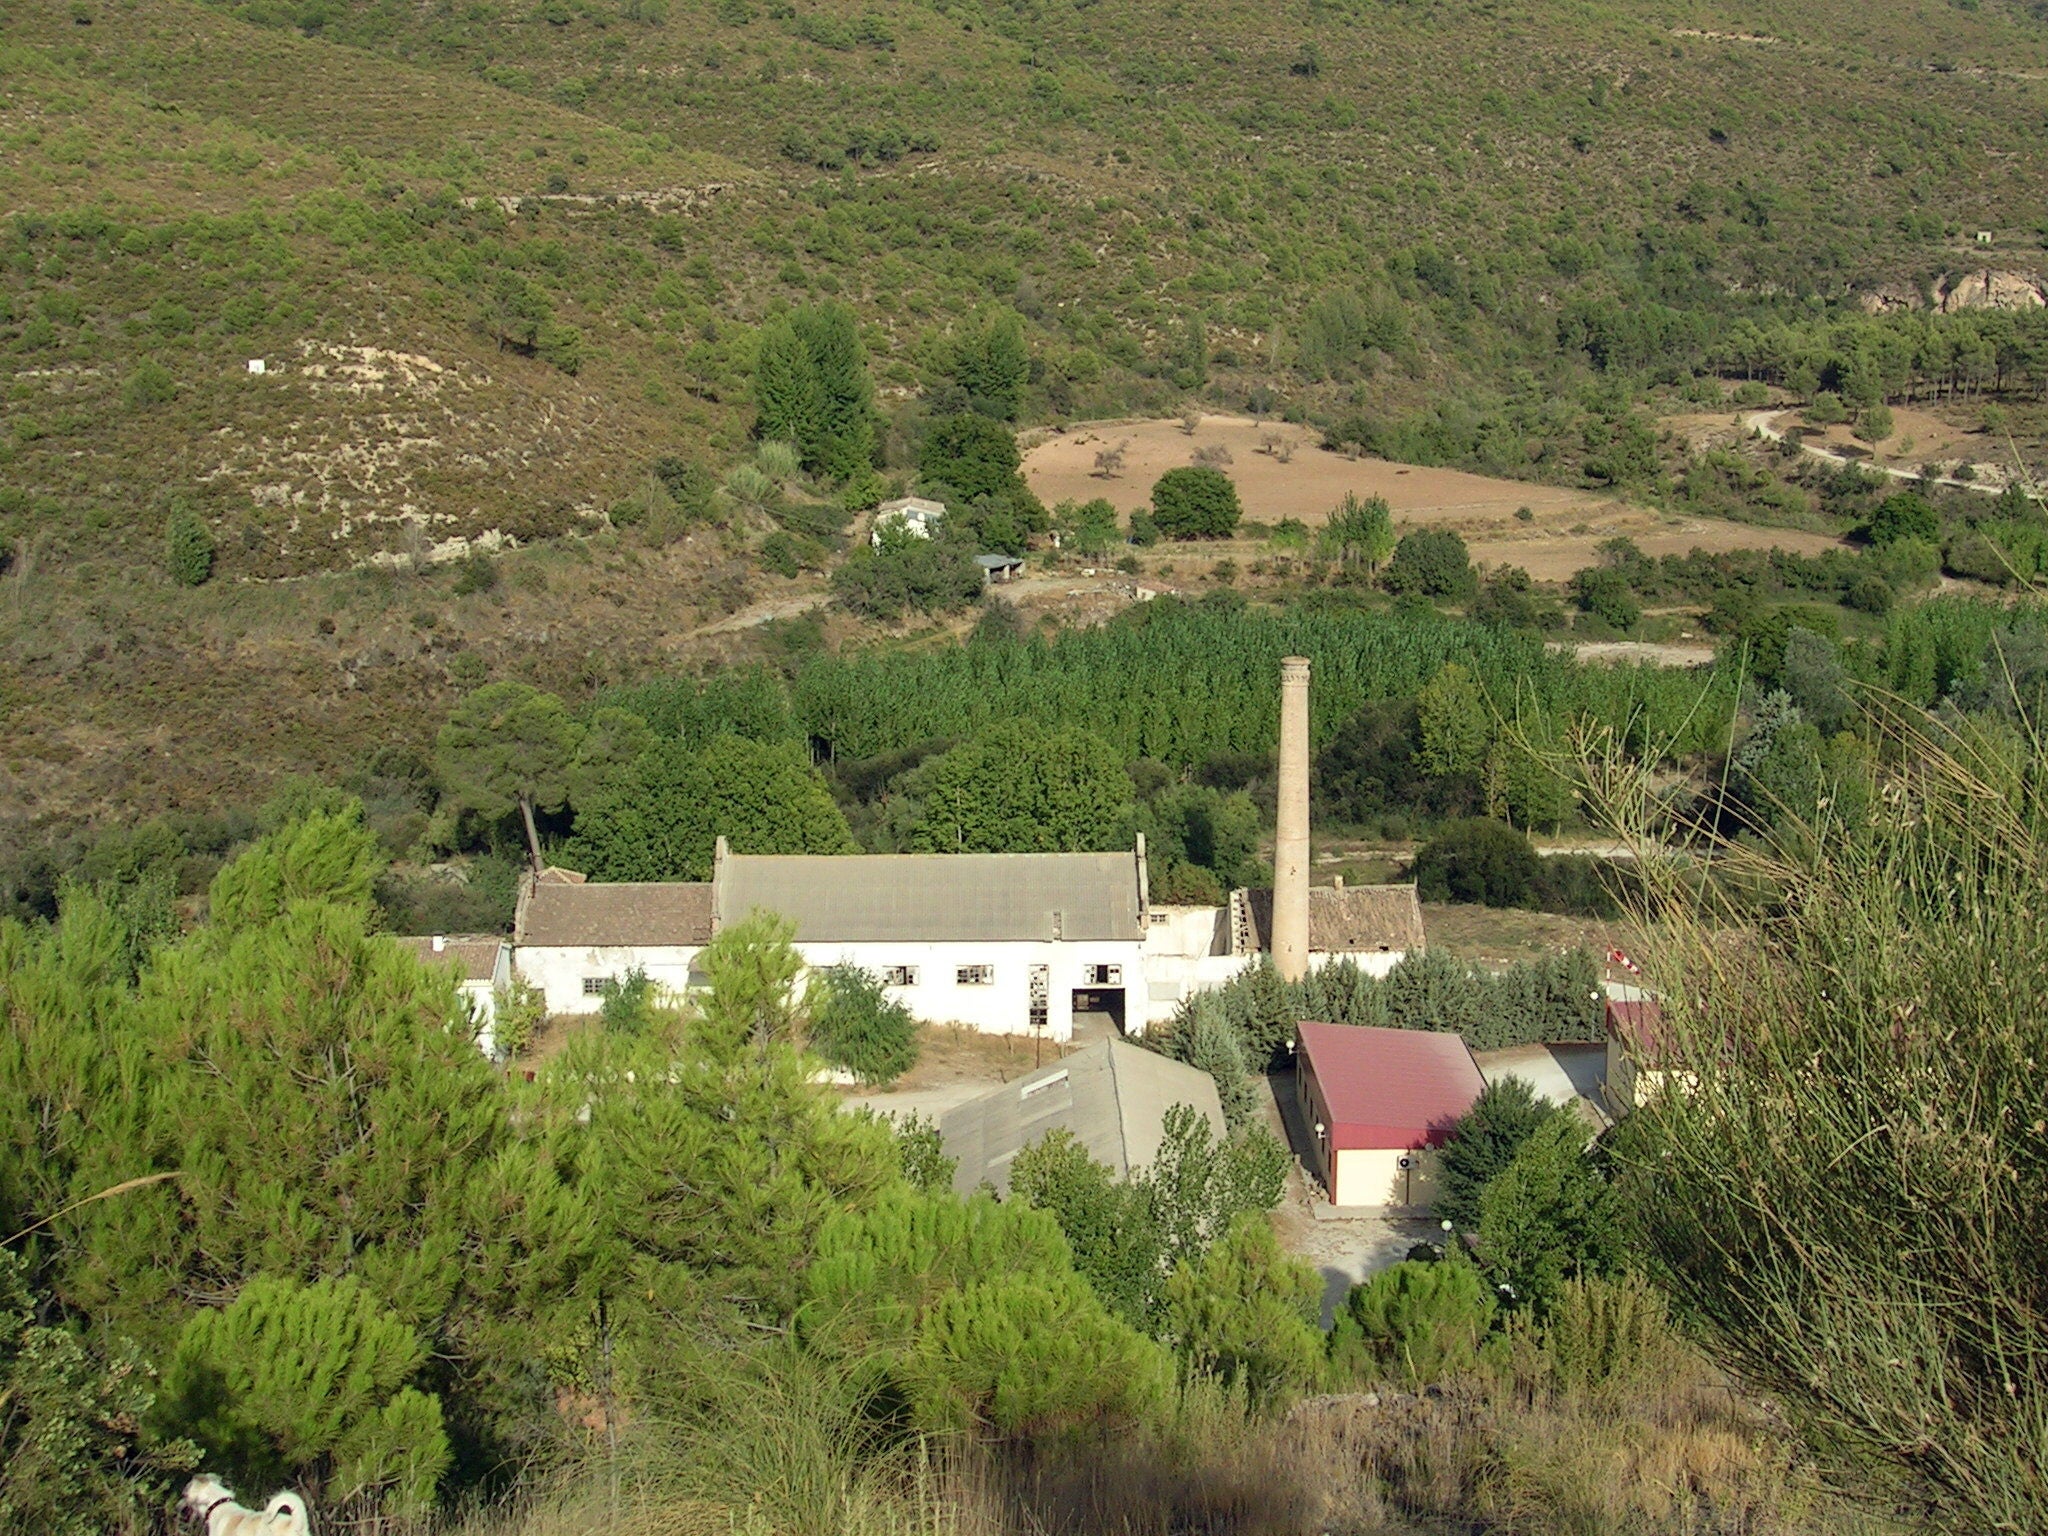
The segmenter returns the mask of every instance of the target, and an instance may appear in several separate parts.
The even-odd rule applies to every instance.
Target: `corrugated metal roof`
[[[445,936],[441,941],[442,947],[438,950],[433,936],[394,936],[394,942],[411,952],[424,964],[454,965],[466,981],[489,981],[493,979],[503,940],[496,936]]]
[[[1336,954],[1421,951],[1426,945],[1417,888],[1412,884],[1368,886],[1312,887],[1309,893],[1310,949],[1315,952]],[[1273,893],[1269,888],[1244,891],[1256,949],[1269,950]]]
[[[1464,1039],[1453,1033],[1302,1022],[1297,1035],[1301,1055],[1313,1071],[1330,1113],[1330,1144],[1337,1149],[1409,1149],[1442,1144],[1452,1124],[1466,1113],[1486,1085]]]
[[[804,855],[726,855],[715,874],[719,924],[732,924],[758,909],[777,913],[795,923],[797,940],[802,942],[1139,941],[1144,938],[1137,866],[1133,852],[1070,854]]]
[[[529,888],[520,906],[516,937],[517,944],[546,947],[703,946],[712,938],[712,887],[706,883],[663,882],[564,884],[537,883]]]
[[[1155,1161],[1164,1138],[1165,1113],[1175,1104],[1188,1104],[1202,1114],[1220,1139],[1227,1132],[1214,1079],[1198,1069],[1121,1040],[1106,1040],[949,1111],[940,1122],[945,1154],[957,1161],[953,1187],[965,1196],[986,1181],[1006,1195],[1014,1156],[1056,1129],[1070,1132],[1095,1161],[1105,1164],[1121,1179]]]

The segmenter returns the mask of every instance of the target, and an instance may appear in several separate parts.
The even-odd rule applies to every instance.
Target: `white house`
[[[704,883],[589,883],[568,871],[550,870],[523,886],[515,917],[515,966],[521,978],[542,991],[549,1014],[592,1013],[601,1007],[606,984],[637,968],[661,985],[679,993],[691,985],[693,964],[714,933],[712,887]]]
[[[712,885],[712,928],[720,930],[758,910],[776,913],[793,923],[795,946],[811,968],[850,963],[880,975],[892,994],[922,1021],[960,1023],[991,1034],[1036,1034],[1056,1042],[1071,1039],[1076,1000],[1142,1029],[1146,901],[1144,848],[1115,853],[874,855],[734,855],[720,840]],[[1125,1000],[1135,990],[1141,1007],[1129,1010]]]
[[[426,965],[453,968],[457,974],[459,990],[466,1000],[476,1029],[476,1042],[485,1055],[496,1056],[495,1023],[496,991],[510,982],[512,948],[499,936],[397,936],[394,941]]]
[[[877,507],[871,521],[871,542],[876,548],[881,546],[888,531],[893,530],[909,536],[924,539],[931,538],[948,511],[944,503],[921,498],[907,497],[884,502]]]

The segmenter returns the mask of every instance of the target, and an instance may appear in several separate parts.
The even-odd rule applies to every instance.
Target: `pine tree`
[[[1193,1368],[1242,1387],[1255,1402],[1266,1402],[1317,1383],[1323,1374],[1324,1344],[1318,1325],[1323,1282],[1311,1266],[1283,1253],[1264,1212],[1245,1212],[1199,1261],[1180,1264],[1166,1285],[1166,1330],[1176,1349]]]
[[[821,383],[810,351],[788,317],[780,317],[763,325],[759,336],[755,371],[756,433],[762,440],[795,442],[809,461],[820,442],[823,428],[823,407]]]
[[[174,503],[166,529],[166,566],[172,578],[181,586],[194,587],[204,584],[212,575],[215,559],[215,541],[209,529],[181,500]]]
[[[1029,376],[1030,360],[1020,317],[1013,311],[997,308],[964,329],[953,344],[950,368],[953,378],[967,394],[972,409],[999,420],[1015,420],[1019,409],[1022,391]]]
[[[358,1280],[348,1276],[305,1284],[259,1276],[223,1310],[198,1312],[185,1326],[165,1382],[163,1419],[206,1449],[208,1466],[225,1470],[243,1486],[311,1485],[327,1504],[354,1504],[410,1516],[426,1512],[451,1458],[439,1398],[412,1385],[428,1358],[425,1343],[411,1327],[383,1310]]]

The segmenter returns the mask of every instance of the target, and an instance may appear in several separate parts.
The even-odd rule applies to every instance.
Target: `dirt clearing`
[[[1205,414],[1191,434],[1177,419],[1086,423],[1059,433],[1035,432],[1024,437],[1024,474],[1045,503],[1106,497],[1124,514],[1147,506],[1151,485],[1166,470],[1195,463],[1198,451],[1213,457],[1236,484],[1248,520],[1271,525],[1291,516],[1314,528],[1347,493],[1386,498],[1399,526],[1436,525],[1459,533],[1480,565],[1519,564],[1541,581],[1561,581],[1595,561],[1601,541],[1628,536],[1650,555],[1776,547],[1812,555],[1839,542],[1829,536],[1662,513],[1600,494],[1324,451],[1313,428]],[[1107,477],[1098,471],[1098,455],[1121,453],[1121,466]]]

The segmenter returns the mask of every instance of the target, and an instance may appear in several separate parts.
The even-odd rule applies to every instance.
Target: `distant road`
[[[1801,440],[1801,451],[1836,466],[1849,465],[1876,471],[1897,480],[1924,483],[1927,478],[1917,471],[1871,463]],[[1776,424],[1780,419],[1793,413],[1787,409],[1748,412],[1741,418],[1743,426],[1771,441],[1783,441],[1786,433]],[[1933,484],[1990,495],[1999,495],[2004,489],[2003,483],[1990,484],[1943,475],[1932,479]]]

